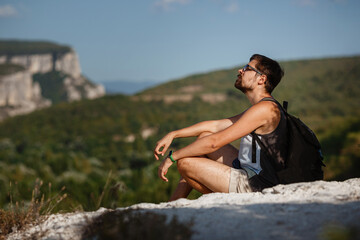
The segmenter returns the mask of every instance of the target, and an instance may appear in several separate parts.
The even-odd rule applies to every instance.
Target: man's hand
[[[154,155],[157,161],[158,160],[159,160],[158,154],[159,155],[165,156],[164,155],[171,144],[174,138],[173,134],[171,132],[166,135],[160,140],[158,141],[154,150]]]
[[[167,174],[169,167],[174,163],[169,159],[171,158],[165,158],[160,165],[158,169],[158,176],[164,181],[168,182],[168,180],[165,175]]]

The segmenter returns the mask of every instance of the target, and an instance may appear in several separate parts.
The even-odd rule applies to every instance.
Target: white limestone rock
[[[101,97],[105,95],[105,89],[102,85],[94,84],[90,83],[85,77],[81,76],[80,76],[76,78],[71,77],[67,77],[64,81],[64,86],[67,93],[67,101],[71,102],[79,100],[83,98],[89,99],[93,99]]]
[[[52,70],[61,71],[71,76],[76,79],[81,76],[81,70],[78,58],[77,53],[73,50],[67,53],[55,55],[51,54],[36,54],[26,55],[4,56],[0,56],[0,64],[6,63],[10,63],[20,65],[26,68],[31,74],[40,73],[44,73],[52,71]]]
[[[9,63],[20,65],[26,68],[31,74],[38,73],[45,73],[51,71],[53,67],[52,56],[51,54],[36,54],[32,55],[22,55],[8,56],[6,62]]]
[[[235,194],[216,193],[204,195],[196,200],[180,199],[176,201],[157,204],[147,203],[138,204],[125,208],[119,208],[114,211],[130,210],[155,213],[165,215],[169,221],[174,217],[179,221],[185,223],[192,221],[192,228],[194,232],[191,239],[259,239],[263,240],[270,239],[292,239],[297,240],[320,239],[323,233],[337,227],[347,229],[351,227],[360,230],[360,177],[342,182],[330,182],[322,181],[284,185],[280,185],[266,189],[262,192],[255,193]],[[102,213],[110,211],[105,209],[101,209],[96,212],[91,212],[53,215],[47,221],[24,232],[17,232],[9,236],[8,239],[18,239],[41,231],[45,234],[42,239],[80,239],[83,228]]]
[[[94,99],[105,95],[105,87],[103,85],[97,84],[93,86],[89,84],[88,84],[84,86],[85,94],[85,95],[87,99]]]
[[[51,105],[51,101],[42,97],[41,92],[40,85],[32,81],[31,73],[26,70],[25,71],[21,71],[8,75],[0,76],[0,120],[9,117],[29,113],[37,109],[47,107]]]
[[[57,58],[55,62],[55,70],[57,71],[61,71],[68,74],[75,79],[77,79],[81,77],[81,70],[77,54],[74,52],[68,52],[70,53],[65,53],[65,54]]]
[[[10,116],[29,113],[37,109],[51,105],[51,101],[43,98],[41,95],[41,87],[38,83],[34,83],[31,75],[39,73],[44,74],[54,70],[59,71],[67,75],[63,83],[67,96],[67,102],[76,101],[84,98],[93,99],[101,97],[105,95],[105,87],[99,84],[94,84],[90,82],[82,75],[78,56],[74,50],[65,53],[57,54],[44,54],[18,55],[10,56],[4,55],[0,56],[0,64],[14,64],[22,66],[27,70],[21,71],[7,75],[0,75],[0,120]]]
[[[0,76],[0,106],[9,106],[14,107],[23,105],[25,101],[30,101],[32,96],[32,80],[31,75],[29,71],[20,71],[22,72],[17,72],[13,74],[4,76]]]

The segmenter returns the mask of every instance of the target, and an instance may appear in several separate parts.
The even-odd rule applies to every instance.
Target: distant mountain
[[[135,94],[148,88],[159,84],[159,82],[151,81],[144,81],[138,82],[134,81],[130,81],[118,80],[120,81],[115,80],[111,80],[109,81],[104,81],[100,82],[105,88],[107,94],[115,94],[119,93],[127,95],[130,95]]]

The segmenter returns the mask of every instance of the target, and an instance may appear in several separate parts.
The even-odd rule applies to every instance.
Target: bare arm
[[[202,138],[197,139],[195,142],[173,153],[172,156],[175,161],[184,158],[204,155],[215,151],[225,145],[246,135],[255,130],[259,130],[261,132],[266,132],[275,128],[280,118],[280,113],[274,103],[272,107],[270,107],[269,102],[262,102],[255,105],[236,118],[238,119],[235,123],[231,124],[226,128],[220,131]],[[173,163],[169,158],[165,158],[162,162],[158,170],[158,175],[162,180],[167,181],[166,174],[169,168]]]
[[[257,129],[264,128],[268,126],[269,122],[273,121],[274,117],[277,113],[268,105],[270,103],[260,103],[255,105],[242,114],[235,123],[230,125],[226,128],[220,131],[213,134],[197,140],[191,144],[173,153],[173,158],[176,160],[187,157],[204,155],[213,152],[217,150],[223,146],[232,142],[244,136]]]
[[[204,121],[185,128],[173,131],[164,136],[161,140],[158,141],[154,151],[154,155],[157,160],[159,160],[158,154],[164,155],[174,139],[176,138],[193,137],[199,136],[202,132],[208,132],[215,133],[223,130],[229,127],[239,119],[242,114],[240,114],[233,117],[219,120]]]
[[[201,122],[185,128],[171,132],[173,134],[174,138],[193,137],[198,136],[202,133],[205,132],[215,133],[220,131],[230,126],[235,122],[233,119],[234,117],[230,118],[228,118],[219,120],[215,120],[205,121]]]

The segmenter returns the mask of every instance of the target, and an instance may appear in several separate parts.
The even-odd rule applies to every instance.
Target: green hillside
[[[160,163],[155,161],[152,152],[156,142],[170,130],[177,129],[204,120],[223,118],[237,114],[250,105],[245,97],[233,88],[237,72],[237,68],[196,75],[170,82],[148,90],[134,96],[107,96],[100,99],[58,104],[52,107],[26,115],[12,118],[0,123],[0,206],[6,206],[10,199],[8,194],[10,190],[16,199],[30,199],[36,178],[52,185],[51,192],[45,183],[42,190],[48,195],[54,194],[65,185],[69,196],[60,208],[70,211],[75,209],[96,210],[99,206],[108,207],[125,206],[140,202],[156,202],[166,201],[176,185],[179,178],[174,165],[168,172],[169,183],[162,182],[157,176],[157,167]],[[359,101],[360,57],[339,58],[282,62],[285,72],[285,78],[273,95],[279,99],[290,101],[289,111],[298,116],[314,129],[321,141],[326,159],[326,179],[340,179],[360,176],[360,115]],[[171,148],[177,149],[192,141],[192,139],[176,139]],[[177,101],[166,96],[181,96]],[[212,96],[220,96],[217,101],[211,102]],[[192,198],[200,196],[194,192]]]
[[[284,77],[273,93],[274,97],[280,101],[287,100],[289,103],[289,111],[295,115],[299,115],[315,129],[326,127],[338,118],[349,117],[356,117],[360,116],[360,108],[359,106],[360,56],[354,57],[322,59],[280,62],[285,71]],[[139,96],[156,96],[190,94],[183,89],[186,86],[201,86],[202,89],[192,93],[195,96],[208,93],[221,93],[226,95],[228,100],[236,99],[247,102],[247,100],[233,87],[236,77],[238,68],[237,68],[190,76],[181,80],[169,82],[151,89],[149,89],[139,94]],[[224,104],[228,104],[227,100]]]

